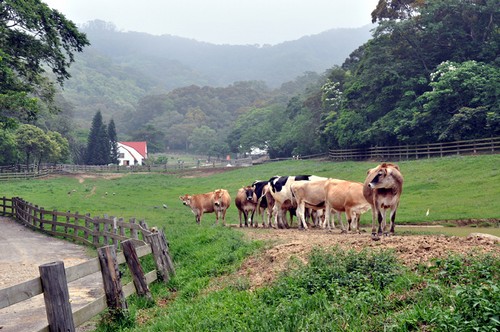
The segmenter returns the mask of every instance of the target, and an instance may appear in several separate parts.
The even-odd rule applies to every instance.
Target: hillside
[[[83,29],[92,44],[79,55],[70,70],[72,78],[66,82],[62,93],[65,99],[75,106],[75,117],[87,123],[98,109],[107,117],[134,112],[139,99],[146,95],[162,93],[190,85],[220,87],[240,81],[262,81],[271,88],[275,88],[307,72],[321,73],[335,65],[340,65],[351,52],[370,38],[371,25],[353,29],[335,29],[272,46],[246,45],[217,45],[169,35],[157,36],[144,33],[116,31],[112,25],[99,21],[89,22]]]

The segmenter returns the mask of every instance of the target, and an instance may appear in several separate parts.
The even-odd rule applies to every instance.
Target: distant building
[[[147,159],[147,142],[144,141],[140,142],[117,142],[119,157],[118,155],[119,166],[126,166],[143,165],[145,160]]]

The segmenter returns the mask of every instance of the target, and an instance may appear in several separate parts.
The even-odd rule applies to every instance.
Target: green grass
[[[201,226],[197,225],[190,209],[182,205],[178,197],[184,194],[202,193],[218,188],[227,188],[234,199],[237,189],[258,179],[265,180],[274,175],[309,174],[363,182],[368,168],[376,166],[376,162],[347,162],[287,161],[231,170],[210,176],[194,178],[168,174],[131,174],[112,179],[94,178],[57,177],[45,179],[0,182],[0,195],[8,197],[18,196],[45,209],[86,213],[96,216],[108,215],[118,217],[144,219],[149,225],[164,228],[176,268],[176,276],[166,285],[157,282],[151,286],[156,301],[170,303],[166,306],[149,308],[138,300],[130,300],[131,313],[147,322],[139,324],[128,320],[121,326],[102,325],[100,330],[147,331],[284,331],[307,330],[323,331],[344,330],[376,331],[385,329],[395,331],[418,330],[428,326],[436,330],[447,330],[439,325],[442,321],[453,325],[454,319],[470,327],[461,317],[468,317],[467,304],[476,297],[481,305],[480,318],[466,320],[472,324],[484,324],[477,319],[497,319],[488,313],[498,296],[498,289],[487,280],[498,280],[498,269],[470,289],[468,284],[444,285],[439,277],[443,266],[460,271],[467,268],[457,263],[443,263],[436,270],[406,271],[388,254],[379,257],[368,251],[362,257],[353,253],[346,256],[340,253],[318,253],[317,263],[321,268],[310,266],[288,271],[276,284],[253,293],[247,292],[248,282],[243,277],[220,291],[207,291],[210,280],[237,270],[244,258],[260,250],[264,243],[246,241],[241,234],[228,227],[214,226],[214,214],[204,214]],[[399,162],[405,182],[396,224],[464,219],[500,219],[500,155],[470,157],[457,157]],[[233,203],[227,217],[229,223],[238,224],[238,215]],[[364,224],[371,223],[371,213],[362,216]],[[375,275],[367,267],[385,267]],[[498,260],[488,263],[498,267]],[[339,270],[329,271],[337,265]],[[424,291],[419,287],[429,285]]]
[[[153,174],[130,174],[118,179],[103,180],[102,178],[86,179],[82,184],[75,178],[62,177],[43,180],[21,180],[0,183],[1,187],[0,194],[8,197],[19,196],[47,209],[66,210],[91,213],[92,216],[106,214],[118,217],[144,219],[151,225],[162,226],[175,225],[179,223],[194,223],[194,217],[187,207],[181,205],[178,196],[188,193],[192,194],[210,191],[216,188],[227,188],[234,199],[237,189],[258,179],[265,180],[274,175],[309,174],[363,182],[368,169],[378,164],[371,162],[345,162],[285,161],[245,168],[235,169],[208,177],[190,178],[180,178],[175,175]],[[398,224],[463,219],[500,219],[500,210],[497,205],[500,200],[500,154],[487,156],[452,157],[399,162],[405,181],[397,218]],[[230,223],[238,223],[237,211],[233,205],[229,210],[227,218]],[[213,224],[215,219],[213,214],[204,215],[202,223],[207,226]],[[371,222],[370,212],[362,215],[362,223],[367,224]],[[167,204],[168,208],[164,209],[162,204]]]

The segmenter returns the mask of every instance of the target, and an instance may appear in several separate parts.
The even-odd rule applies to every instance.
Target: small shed
[[[118,160],[120,166],[126,166],[143,165],[145,160],[147,159],[147,141],[142,141],[140,142],[117,142],[119,155]]]

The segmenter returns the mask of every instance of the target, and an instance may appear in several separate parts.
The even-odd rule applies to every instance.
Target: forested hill
[[[63,97],[74,106],[74,116],[76,120],[83,120],[83,125],[88,126],[92,117],[97,110],[101,110],[105,118],[113,117],[118,121],[117,126],[121,127],[120,119],[125,114],[135,112],[140,98],[148,95],[165,93],[174,89],[194,85],[198,86],[225,87],[237,82],[246,81],[262,81],[270,88],[276,88],[308,72],[322,73],[333,66],[342,64],[351,52],[370,38],[372,25],[354,29],[335,29],[272,46],[244,45],[217,45],[169,35],[157,36],[144,33],[117,31],[113,24],[100,21],[91,21],[81,28],[92,44],[76,56],[76,62],[69,68],[72,78],[65,83]]]
[[[271,87],[279,87],[283,82],[290,81],[307,71],[322,72],[336,64],[341,65],[351,52],[370,38],[371,25],[353,29],[333,29],[316,35],[306,36],[294,41],[285,42],[274,46],[244,45],[217,45],[169,35],[155,36],[144,33],[116,31],[108,24],[98,21],[89,22],[82,31],[86,33],[91,43],[90,50],[110,58],[116,64],[136,69],[159,83],[159,88],[170,90],[191,84],[215,86],[226,86],[237,81],[261,80]]]

